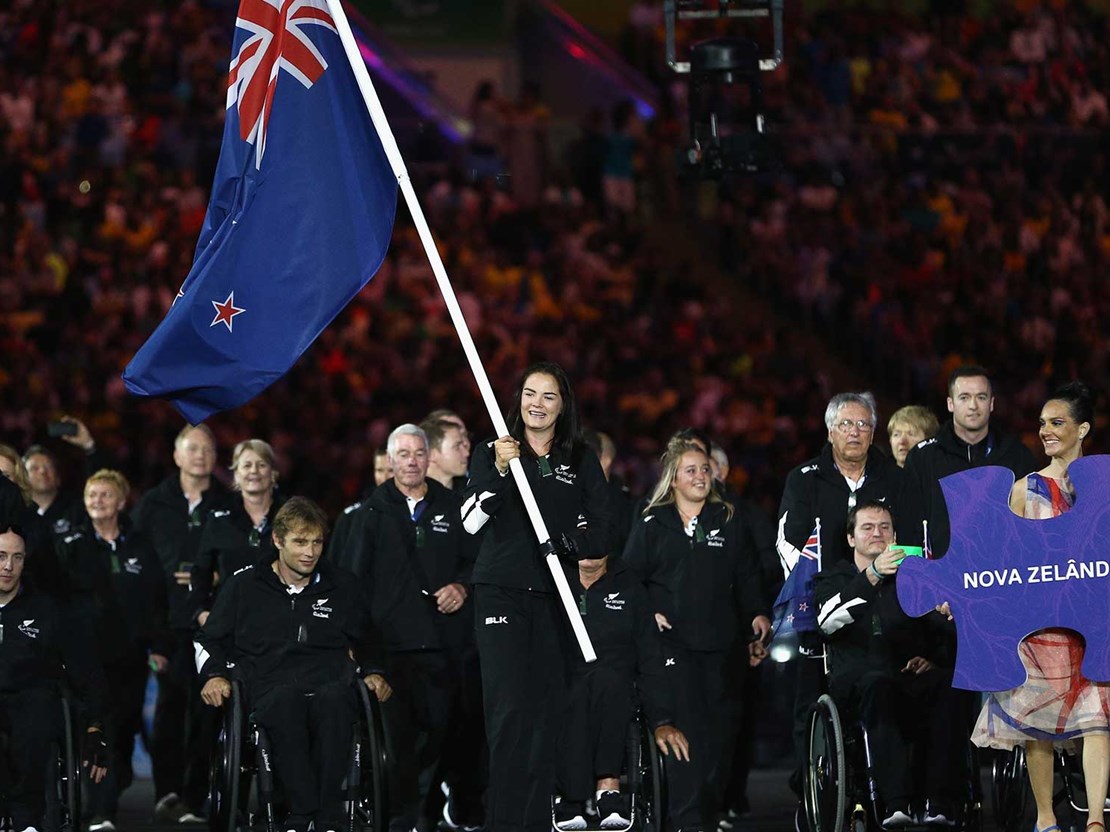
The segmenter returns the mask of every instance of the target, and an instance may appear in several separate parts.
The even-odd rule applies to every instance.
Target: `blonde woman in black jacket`
[[[657,624],[663,636],[665,663],[673,669],[676,726],[689,737],[690,763],[669,760],[670,819],[673,829],[716,829],[721,800],[727,737],[733,736],[731,702],[726,664],[730,648],[739,637],[761,648],[771,626],[760,588],[757,563],[744,551],[744,532],[733,509],[715,490],[708,457],[698,445],[685,439],[672,439],[663,457],[663,472],[645,511],[634,526],[623,556],[627,566],[640,574],[648,589]]]

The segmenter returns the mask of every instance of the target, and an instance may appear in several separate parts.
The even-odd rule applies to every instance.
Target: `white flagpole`
[[[357,45],[340,0],[327,0],[340,38],[371,118],[410,212],[492,422],[497,436],[506,436],[509,432],[439,253],[391,129]],[[591,662],[596,660],[596,655],[558,558],[555,554],[548,554],[546,561],[585,660]],[[550,536],[519,459],[510,461],[510,468],[541,547],[550,541]]]

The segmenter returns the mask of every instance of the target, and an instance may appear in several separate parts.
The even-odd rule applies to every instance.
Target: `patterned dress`
[[[1067,747],[1084,734],[1110,732],[1110,684],[1091,682],[1082,675],[1080,668],[1084,653],[1083,639],[1071,630],[1051,628],[1035,632],[1020,643],[1019,654],[1028,674],[1026,683],[1011,690],[988,694],[972,735],[972,741],[979,746],[1007,750],[1031,740],[1047,740]],[[1027,477],[1027,493],[1024,517],[1032,519],[1050,519],[1070,510],[1074,499],[1065,482],[1033,473]]]

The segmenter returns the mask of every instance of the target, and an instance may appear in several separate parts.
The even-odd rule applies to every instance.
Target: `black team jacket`
[[[28,582],[24,582],[15,597],[0,609],[0,692],[11,693],[36,689],[48,689],[60,694],[64,683],[74,692],[89,726],[100,726],[108,693],[104,675],[96,656],[87,622],[64,608],[50,596],[38,591]]]
[[[581,586],[577,569],[569,564],[565,569],[571,589],[597,655],[596,663],[587,663],[579,656],[575,657],[572,673],[574,677],[585,676],[598,669],[615,672],[627,679],[630,686],[635,683],[640,693],[642,704],[652,728],[673,723],[674,709],[670,686],[665,674],[663,643],[654,618],[654,612],[646,590],[637,574],[629,570],[623,562],[610,560],[608,572],[588,588]]]
[[[472,577],[473,584],[489,584],[519,590],[551,594],[555,592],[554,581],[541,555],[539,546],[511,472],[501,476],[494,465],[494,452],[491,440],[480,444],[472,456],[470,477],[462,508],[463,526],[470,535],[483,534]],[[556,450],[541,458],[522,456],[521,463],[542,513],[549,533],[554,541],[564,534],[576,545],[578,558],[611,554],[613,527],[609,501],[609,489],[596,454],[583,443],[576,441],[569,455]]]
[[[695,651],[720,651],[729,649],[739,637],[751,639],[751,620],[758,615],[769,615],[757,564],[751,553],[737,513],[730,515],[725,503],[706,502],[698,518],[693,537],[687,536],[675,505],[667,503],[648,510],[634,525],[623,555],[624,563],[646,584],[652,611],[666,616],[672,628],[663,634],[663,638]]]
[[[1034,456],[1018,437],[991,429],[985,439],[974,445],[968,445],[956,435],[953,424],[949,422],[942,427],[936,436],[920,443],[910,450],[905,464],[906,495],[897,517],[899,542],[916,546],[923,546],[923,520],[927,520],[930,549],[935,557],[941,557],[947,552],[950,541],[950,526],[947,508],[939,482],[943,477],[983,465],[996,465],[1009,468],[1017,478],[1024,477],[1037,467]]]
[[[785,575],[793,570],[801,551],[820,517],[820,537],[823,569],[838,561],[852,561],[852,553],[847,541],[847,516],[851,505],[873,500],[887,503],[896,511],[905,491],[903,472],[890,457],[874,446],[870,449],[865,465],[865,477],[862,485],[853,493],[834,462],[831,444],[826,444],[818,456],[795,468],[788,474],[779,508],[776,546]],[[902,529],[899,521],[898,536],[902,541]]]
[[[312,688],[339,680],[356,677],[356,668],[362,675],[384,672],[380,642],[373,628],[370,606],[359,581],[347,571],[321,559],[311,580],[301,592],[292,595],[272,567],[276,558],[268,555],[227,579],[206,622],[195,637],[196,666],[202,680],[217,676],[240,678],[247,686],[249,697],[273,685],[296,684]]]
[[[82,525],[58,541],[59,560],[69,590],[71,610],[91,624],[98,656],[105,665],[145,665],[147,651],[171,656],[173,643],[166,620],[166,584],[159,560],[148,538],[134,528],[126,516],[119,518],[121,534],[113,544],[99,538],[91,525]]]
[[[199,550],[204,521],[210,512],[223,506],[230,496],[229,489],[213,477],[198,506],[190,512],[187,499],[181,488],[179,475],[175,473],[164,480],[144,495],[131,514],[136,529],[144,533],[151,542],[158,556],[166,579],[170,624],[176,628],[191,629],[194,623],[188,616],[189,587],[177,584],[173,576],[175,571],[191,571]]]
[[[473,609],[469,594],[475,545],[462,528],[461,495],[428,478],[426,496],[416,505],[416,519],[410,514],[407,501],[392,479],[379,486],[370,497],[368,508],[356,510],[357,519],[348,546],[350,560],[357,563],[370,594],[375,620],[388,650],[455,649],[473,641]],[[434,592],[451,583],[461,583],[468,591],[467,600],[457,612],[446,614],[438,613]]]
[[[954,661],[954,633],[948,621],[935,612],[921,618],[911,618],[904,613],[897,599],[896,576],[886,578],[875,585],[871,584],[866,574],[858,569],[854,562],[840,561],[830,566],[817,575],[815,582],[815,601],[818,612],[818,624],[830,646],[830,671],[834,680],[852,681],[866,673],[897,675],[911,658],[921,656],[941,666],[952,668]]]
[[[263,555],[274,559],[277,553],[272,540],[273,520],[284,501],[275,494],[264,528],[260,531],[255,528],[239,497],[233,494],[223,507],[210,511],[205,520],[191,576],[191,588],[186,604],[188,623],[193,624],[200,612],[211,609],[216,590],[216,576],[225,581],[238,571],[257,562]]]

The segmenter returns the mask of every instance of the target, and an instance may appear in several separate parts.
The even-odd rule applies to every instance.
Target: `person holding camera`
[[[490,765],[487,828],[493,832],[545,832],[551,827],[550,802],[555,786],[556,743],[566,695],[566,668],[569,655],[568,630],[555,587],[509,466],[511,460],[519,458],[553,541],[565,537],[581,553],[608,552],[612,529],[606,481],[596,454],[579,440],[578,410],[569,378],[561,366],[546,362],[531,365],[520,377],[506,420],[510,433],[476,448],[462,508],[463,526],[470,535],[483,535],[474,571],[476,635],[480,659]]]

